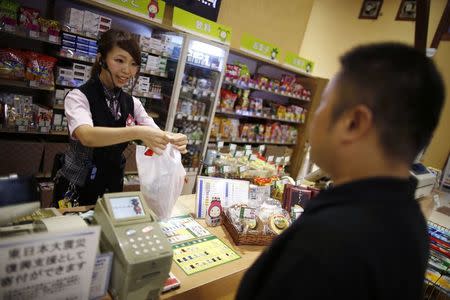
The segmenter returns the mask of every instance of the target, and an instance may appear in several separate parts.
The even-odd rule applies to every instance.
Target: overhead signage
[[[124,12],[150,20],[161,24],[163,19],[166,3],[161,0],[95,0],[95,2],[102,3],[115,8]]]
[[[231,28],[227,26],[208,20],[204,18],[181,9],[175,7],[173,12],[173,16],[172,25],[173,27],[195,35],[198,35],[210,40],[225,44],[230,45],[231,39]]]
[[[275,62],[279,62],[280,52],[280,48],[277,46],[268,42],[259,39],[247,33],[243,33],[241,40],[240,49],[246,52],[265,59],[271,60]]]
[[[284,65],[293,68],[297,70],[297,71],[304,72],[311,74],[313,70],[314,66],[314,62],[298,56],[294,53],[290,52],[287,52],[285,58]]]

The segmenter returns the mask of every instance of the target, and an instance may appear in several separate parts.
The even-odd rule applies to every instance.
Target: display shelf
[[[86,64],[93,65],[95,61],[95,58],[91,57],[79,56],[81,55],[75,54],[71,55],[63,52],[58,52],[60,53],[56,54],[56,57],[72,61],[79,62]]]
[[[225,84],[231,85],[241,89],[248,89],[258,91],[266,92],[272,94],[286,97],[306,102],[310,102],[311,101],[304,97],[300,97],[296,96],[291,93],[281,92],[277,92],[271,89],[267,89],[262,87],[256,86],[253,87],[240,85],[238,82],[233,82],[226,78],[225,78],[223,82]]]
[[[147,75],[160,77],[164,78],[168,78],[168,76],[167,72],[163,72],[149,71],[140,71],[139,75]]]
[[[202,140],[189,139],[188,141],[188,145],[200,145],[202,144]]]
[[[190,62],[186,62],[186,65],[191,66],[197,68],[206,70],[219,73],[222,71],[215,69],[214,69],[210,67],[202,65],[197,64]]]
[[[25,39],[33,40],[42,42],[57,45],[61,45],[60,37],[58,36],[49,35],[45,33],[41,32],[37,32],[28,30],[27,29],[15,26],[5,25],[5,26],[0,28],[0,33],[6,35],[12,36],[15,37],[19,37]]]
[[[303,124],[303,123],[298,121],[292,120],[275,118],[271,117],[260,116],[253,114],[246,114],[234,112],[229,112],[220,110],[216,110],[216,114],[221,115],[232,117],[241,118],[245,118],[260,119],[265,120],[276,121],[286,123],[299,124]]]
[[[64,81],[58,81],[58,79],[55,83],[56,86],[66,88],[77,88],[83,84],[82,82],[79,86],[78,84],[78,86],[70,82]]]
[[[168,58],[170,57],[169,53],[165,52],[157,51],[154,49],[141,48],[141,51],[152,55],[159,56],[163,58]]]
[[[145,92],[143,93],[138,92],[134,92],[133,91],[132,96],[136,97],[152,99],[161,100],[163,99],[162,94],[158,93]]]
[[[54,87],[38,86],[33,86],[33,85],[30,81],[24,80],[16,80],[0,79],[0,86],[5,86],[22,88],[34,90],[53,91],[54,91]]]
[[[275,142],[257,141],[250,141],[237,139],[233,140],[224,140],[210,139],[211,144],[212,143],[221,142],[227,143],[242,144],[256,144],[275,145],[282,145],[291,146],[297,144],[295,143],[291,143]]]
[[[87,38],[93,40],[98,40],[99,38],[100,37],[91,34],[87,34],[83,32],[79,32],[74,30],[74,31],[69,30],[64,28],[62,31],[62,32],[70,34],[73,34],[82,37]],[[65,27],[67,27],[66,25]]]
[[[201,122],[206,122],[208,121],[208,117],[204,116],[195,116],[189,115],[185,113],[179,112],[177,112],[176,117],[176,119],[187,118],[188,121]]]

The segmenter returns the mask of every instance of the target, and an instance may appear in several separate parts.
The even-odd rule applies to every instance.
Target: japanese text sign
[[[285,58],[284,65],[288,65],[286,66],[293,68],[302,72],[311,73],[312,73],[314,66],[314,62],[298,56],[295,54],[291,52],[287,52]]]
[[[270,60],[277,62],[280,55],[280,48],[277,46],[261,40],[250,35],[244,32],[241,39],[240,49],[248,53]]]
[[[91,281],[98,245],[100,227],[94,226],[74,231],[64,232],[41,233],[2,239],[0,241],[0,300],[9,299],[66,299],[81,300],[89,298]]]
[[[177,28],[189,33],[203,37],[210,40],[218,42],[224,44],[230,45],[231,39],[231,28],[227,26],[217,23],[175,7],[174,9],[173,16],[172,27]]]

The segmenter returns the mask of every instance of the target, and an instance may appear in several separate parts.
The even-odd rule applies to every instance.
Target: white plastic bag
[[[169,144],[162,155],[153,154],[153,156],[145,156],[146,147],[142,146],[137,146],[136,151],[136,160],[140,182],[140,188],[147,204],[158,217],[162,219],[170,217],[174,205],[182,190],[186,173],[181,161],[181,153],[170,144]]]

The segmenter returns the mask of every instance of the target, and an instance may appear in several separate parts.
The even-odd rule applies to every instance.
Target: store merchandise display
[[[22,6],[15,1],[9,0],[4,0],[0,2],[0,23],[1,24],[0,30],[21,36],[25,36],[34,39],[46,41],[58,44],[60,40],[59,36],[61,28],[60,23],[55,20],[48,19],[41,17],[40,11],[34,8]]]
[[[241,123],[241,120],[219,117],[215,117],[212,125],[210,138],[216,141],[221,140],[235,142],[254,142],[265,143],[288,144],[293,144],[297,141],[298,130],[295,126],[283,124],[280,124],[279,122],[263,124],[257,123]]]
[[[307,101],[311,101],[311,90],[304,87],[301,83],[301,78],[286,74],[282,74],[281,79],[272,79],[262,75],[258,74],[252,77],[249,72],[247,66],[241,64],[237,65],[231,64],[227,64],[224,82],[245,89],[253,89],[266,91],[285,96],[292,97],[296,99]]]
[[[258,117],[271,120],[286,121],[300,123],[304,123],[306,118],[307,110],[297,105],[283,105],[267,101],[266,102],[261,98],[249,97],[250,90],[246,89],[238,88],[235,86],[231,85],[226,89],[222,88],[221,93],[220,101],[217,112],[222,113],[229,113],[243,116]]]
[[[60,56],[75,59],[92,63],[94,63],[98,48],[97,43],[97,39],[89,38],[66,32],[62,32],[62,46],[59,53]]]
[[[67,86],[79,86],[89,80],[91,76],[92,66],[77,63],[73,63],[72,68],[57,67],[56,74],[56,80],[57,84]]]
[[[430,241],[430,253],[426,275],[426,282],[433,287],[431,288],[441,291],[444,295],[450,296],[450,230],[439,225],[429,221],[428,224],[428,230]]]
[[[69,32],[86,35],[87,37],[97,38],[98,35],[110,29],[112,25],[112,19],[103,15],[99,15],[87,10],[81,10],[74,8],[67,8],[65,12],[64,25],[64,29]]]
[[[30,51],[24,51],[17,49],[0,49],[0,78],[14,81],[22,81],[26,80],[28,86],[48,90],[54,90],[54,81],[53,70],[57,59],[43,54]]]
[[[49,133],[51,130],[67,132],[67,119],[62,113],[54,113],[53,110],[34,103],[32,97],[18,94],[6,93],[0,93],[0,110],[1,114],[0,119],[0,126],[4,129],[10,131],[27,132]]]

